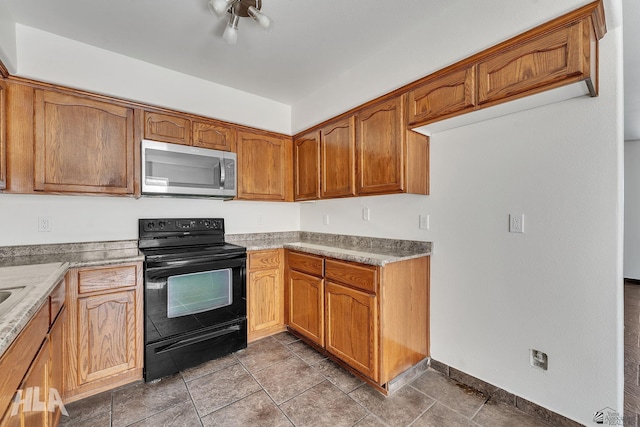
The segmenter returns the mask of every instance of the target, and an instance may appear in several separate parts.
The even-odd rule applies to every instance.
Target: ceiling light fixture
[[[232,45],[236,43],[237,39],[238,27],[240,17],[250,17],[255,21],[265,30],[271,29],[273,25],[273,20],[260,11],[262,4],[262,0],[209,0],[208,6],[211,12],[221,18],[227,11],[230,15],[229,21],[223,34],[223,39],[228,43]]]

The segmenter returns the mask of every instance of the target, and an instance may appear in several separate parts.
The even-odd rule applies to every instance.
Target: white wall
[[[16,45],[15,24],[9,11],[6,2],[0,2],[0,40],[2,41],[0,44],[0,60],[11,73],[16,73],[17,56]]]
[[[187,75],[29,27],[16,24],[17,49],[19,54],[17,74],[20,76],[110,95],[206,116],[253,127],[287,134],[291,134],[291,106]]]
[[[640,280],[640,166],[640,140],[626,141],[624,150],[625,160],[624,178],[625,216],[624,226],[625,230],[624,241],[624,277],[634,279]]]
[[[293,203],[226,201],[203,199],[184,199],[145,197],[138,199],[118,197],[63,196],[20,195],[0,194],[0,246],[97,241],[134,240],[138,238],[137,219],[142,218],[191,217],[225,217],[225,227],[228,234],[260,232],[294,231],[300,229],[299,216],[299,206]],[[41,215],[49,217],[52,225],[52,232],[38,232],[38,219]]]
[[[430,214],[431,198],[417,195],[398,194],[400,195],[362,197],[345,199],[338,199],[301,203],[301,230],[325,233],[330,233],[425,241],[432,241],[430,231],[419,229],[419,215],[423,213]],[[362,209],[365,207],[369,208],[370,220],[366,221],[362,220]],[[325,225],[323,220],[324,214],[329,216],[329,224]],[[431,222],[439,220],[431,215]]]
[[[607,406],[622,411],[623,392],[622,333],[622,129],[621,28],[611,28],[600,44],[601,94],[598,98],[578,98],[433,135],[431,141],[431,195],[427,197],[391,196],[310,203],[301,205],[301,226],[303,230],[411,238],[434,241],[431,276],[431,354],[436,359],[582,423],[592,425],[593,412]],[[549,370],[544,372],[529,366],[529,348],[540,349],[549,355]],[[508,213],[525,213],[525,234],[508,234]],[[430,214],[431,228],[427,233],[418,229],[418,215],[422,212]],[[371,207],[371,222],[363,222],[360,215],[362,204]],[[322,226],[322,214],[330,214],[330,225]]]

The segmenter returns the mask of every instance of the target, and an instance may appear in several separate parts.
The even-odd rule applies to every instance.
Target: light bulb
[[[210,0],[208,4],[210,11],[219,17],[222,17],[236,0]]]
[[[231,45],[235,45],[237,41],[237,35],[238,33],[237,29],[231,28],[233,27],[227,27],[224,32],[223,34],[223,38],[227,43]]]
[[[252,6],[248,8],[249,15],[265,30],[271,29],[273,25],[273,21],[267,16],[260,12],[259,10]]]
[[[228,44],[232,45],[236,44],[237,40],[238,30],[237,31],[239,20],[239,16],[232,14],[223,34],[223,38]]]

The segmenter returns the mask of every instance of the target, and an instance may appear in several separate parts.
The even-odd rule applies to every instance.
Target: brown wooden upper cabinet
[[[294,140],[294,196],[296,201],[305,200],[351,196],[355,196],[355,117],[351,116],[330,123],[317,130],[304,135]]]
[[[462,67],[442,74],[437,73],[432,77],[427,78],[422,84],[408,93],[408,122],[410,126],[418,124],[425,124],[458,114],[473,110],[476,103],[476,85],[475,80],[476,72],[476,65]]]
[[[144,138],[161,142],[174,143],[184,145],[192,145],[197,147],[227,151],[235,151],[235,129],[218,122],[203,120],[193,120],[186,116],[167,114],[155,112],[145,111],[144,127]]]
[[[593,81],[591,75],[596,73],[595,66],[596,57],[595,48],[597,41],[591,19],[584,19],[571,25],[563,27],[507,49],[500,51],[495,55],[478,63],[478,103],[482,104],[520,97],[570,83],[585,80],[593,97],[597,94],[597,82]]]
[[[294,196],[295,201],[318,199],[320,198],[320,177],[321,173],[320,156],[320,131],[315,131],[294,140],[293,144],[294,150]]]
[[[147,139],[163,142],[173,143],[185,145],[191,145],[191,122],[188,118],[165,114],[145,111],[145,120],[144,137]]]
[[[326,125],[320,130],[321,166],[322,173],[321,186],[321,198],[327,198],[351,196],[356,195],[355,182],[355,117],[353,116]]]
[[[35,191],[117,194],[132,194],[134,190],[134,128],[133,109],[95,99],[39,89],[35,91],[34,120],[35,139],[34,162],[34,187]]]
[[[271,136],[260,133],[244,131],[238,131],[237,149],[238,163],[238,199],[254,200],[293,201],[292,180],[292,138],[282,136]]]
[[[6,103],[6,90],[4,81],[0,79],[0,190],[6,188]]]
[[[357,164],[357,191],[359,195],[402,192],[405,188],[404,170],[405,142],[405,132],[402,97],[398,97],[367,108],[356,114],[356,142]]]
[[[198,121],[192,121],[192,142],[194,146],[199,147],[218,150],[235,152],[236,150],[235,143],[236,145],[236,133],[234,129],[214,122]]]

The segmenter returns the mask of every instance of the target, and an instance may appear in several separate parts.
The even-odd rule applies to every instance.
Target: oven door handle
[[[174,343],[161,347],[155,349],[155,354],[160,354],[174,350],[191,345],[204,341],[240,331],[240,325],[234,325],[224,329],[215,331],[199,336],[178,341]]]

